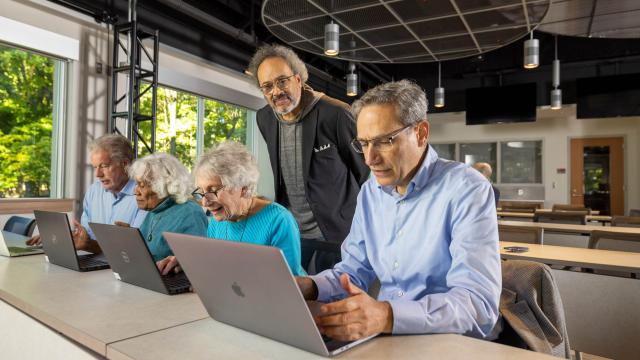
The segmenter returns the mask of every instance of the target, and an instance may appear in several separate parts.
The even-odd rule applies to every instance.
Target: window
[[[246,144],[247,122],[248,109],[242,107],[213,100],[205,100],[204,129],[204,149],[211,148],[214,144],[227,139],[232,140]]]
[[[56,142],[61,138],[60,134],[53,136],[59,129],[57,124],[62,112],[64,76],[65,62],[27,51],[0,45],[0,198],[26,198],[59,197],[59,169],[57,149],[63,147]]]
[[[438,154],[438,157],[450,160],[456,160],[455,153],[455,144],[430,144]]]
[[[542,141],[509,141],[507,142],[501,142],[501,183],[542,183]]]
[[[497,169],[497,143],[467,143],[465,144],[460,144],[460,161],[472,165],[478,162],[488,162],[494,170],[490,180],[495,183],[497,175],[495,169]]]
[[[169,153],[175,156],[186,166],[191,169],[195,162],[198,154],[217,143],[227,139],[246,143],[247,120],[252,111],[242,107],[206,98],[186,92],[165,87],[158,87],[157,95],[156,130],[156,151]],[[151,91],[142,96],[141,105],[141,113],[146,114],[151,114]],[[151,121],[140,122],[140,131],[145,140],[150,139]],[[143,156],[149,153],[143,143],[139,143],[138,150],[138,156]],[[198,135],[203,136],[200,143]]]
[[[157,94],[156,129],[156,151],[169,153],[175,156],[190,169],[196,157],[197,103],[197,97],[188,93],[164,87],[158,87]],[[149,91],[143,97],[141,103],[141,112],[145,114],[151,114],[151,92]],[[145,141],[149,141],[150,137],[151,121],[140,122],[140,131]],[[148,154],[146,147],[140,142],[138,146],[138,157]]]

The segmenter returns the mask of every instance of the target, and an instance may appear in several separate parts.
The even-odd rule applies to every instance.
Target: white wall
[[[577,120],[575,105],[565,105],[563,109],[554,111],[547,108],[539,108],[537,112],[537,121],[533,123],[504,124],[465,126],[465,112],[434,114],[429,116],[431,127],[430,141],[436,143],[473,142],[511,140],[543,140],[543,181],[545,188],[546,205],[570,202],[570,139],[580,137],[594,137],[621,136],[625,138],[625,213],[631,208],[640,208],[640,149],[638,145],[640,140],[640,117]],[[556,174],[557,168],[566,168],[566,174]]]
[[[67,117],[65,121],[66,131],[64,158],[65,164],[65,198],[75,198],[77,211],[85,190],[94,180],[86,149],[87,143],[105,132],[107,127],[111,80],[104,70],[111,61],[111,41],[106,25],[97,23],[91,18],[43,0],[0,0],[0,7],[3,17],[65,36],[79,41],[80,49],[79,60],[69,62],[67,94]],[[159,79],[161,84],[200,94],[219,100],[241,105],[256,110],[265,104],[261,94],[246,75],[216,65],[161,45]],[[251,148],[255,149],[257,158],[269,159],[258,152],[265,149],[261,136],[255,136],[256,142]],[[102,63],[103,73],[97,73],[97,63]],[[263,174],[262,179],[270,179],[271,174]],[[250,124],[255,127],[255,121]]]

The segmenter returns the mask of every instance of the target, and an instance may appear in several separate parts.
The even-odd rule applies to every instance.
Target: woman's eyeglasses
[[[215,190],[205,192],[201,192],[197,191],[200,189],[195,189],[191,194],[195,200],[200,201],[204,198],[205,198],[210,201],[216,200],[218,197],[218,193],[226,187],[223,186]]]

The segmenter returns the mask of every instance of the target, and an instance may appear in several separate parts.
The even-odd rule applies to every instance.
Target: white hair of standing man
[[[128,171],[130,177],[136,181],[143,182],[149,185],[153,191],[157,194],[160,199],[170,196],[179,204],[186,202],[190,197],[191,185],[193,181],[187,169],[178,159],[171,155],[166,153],[155,153],[136,160],[131,166]]]
[[[243,144],[231,141],[224,141],[205,152],[198,161],[193,172],[196,178],[202,177],[211,178],[215,176],[220,176],[223,186],[238,189],[245,189],[244,196],[248,198],[255,196],[259,177],[259,172],[256,160]]]

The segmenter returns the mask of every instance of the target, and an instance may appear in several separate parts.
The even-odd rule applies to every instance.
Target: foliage
[[[46,57],[15,49],[0,46],[0,197],[48,197],[51,172],[51,146],[52,126],[54,61]]]
[[[196,143],[198,98],[194,95],[185,92],[159,86],[157,94],[156,135],[156,151],[169,153],[175,155],[187,168],[192,168],[196,158]],[[205,99],[204,126],[204,147],[209,149],[213,144],[226,139],[232,139],[244,143],[246,138],[246,120],[247,110],[237,106],[212,100]],[[151,114],[151,93],[147,92],[142,98],[140,107],[143,114]],[[139,128],[142,136],[146,141],[150,141],[150,120],[141,123]],[[139,147],[139,156],[147,154],[146,148],[140,142]]]

